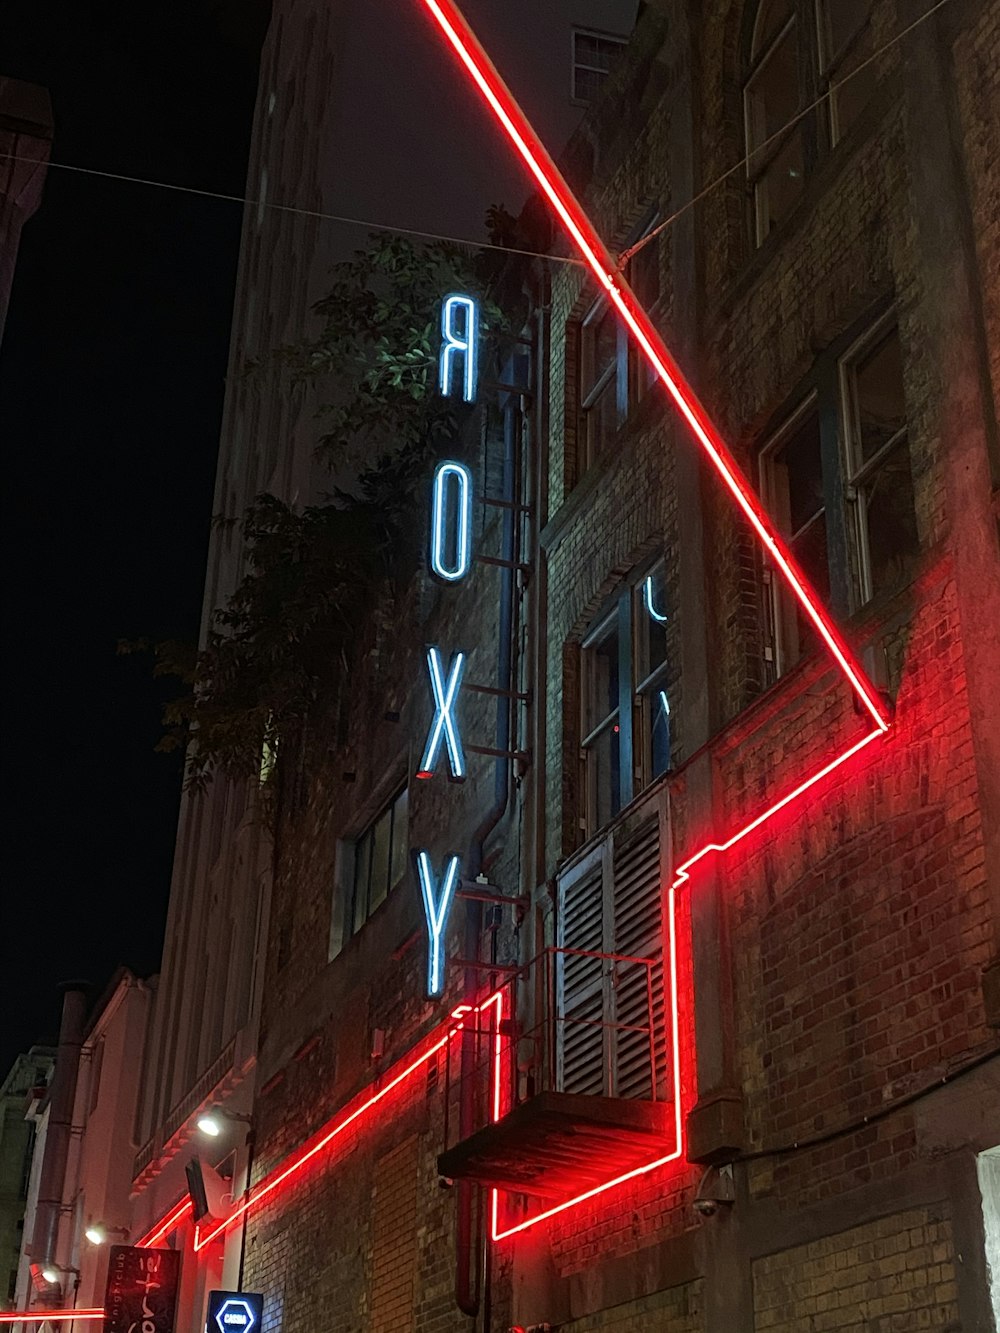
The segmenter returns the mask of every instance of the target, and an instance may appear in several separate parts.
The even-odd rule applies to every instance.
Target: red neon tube
[[[46,1321],[62,1321],[103,1320],[105,1315],[104,1309],[89,1308],[85,1309],[63,1309],[23,1312],[0,1312],[0,1324],[27,1323],[38,1323]]]
[[[292,1177],[333,1142],[341,1133],[379,1103],[392,1091],[435,1056],[463,1026],[462,1016],[470,1011],[469,1006],[462,1005],[452,1014],[446,1032],[378,1089],[347,1113],[337,1117],[304,1145],[288,1165],[274,1174],[265,1178],[236,1208],[232,1214],[203,1235],[198,1227],[195,1234],[194,1251],[198,1252],[245,1214],[256,1209],[261,1202]]]
[[[421,0],[551,205],[564,228],[618,312],[751,525],[860,700],[880,731],[887,731],[890,722],[884,705],[771,521],[767,513],[604,244],[554,162],[453,0]]]
[[[171,1231],[175,1229],[192,1210],[192,1201],[188,1198],[181,1201],[161,1219],[159,1223],[139,1240],[135,1242],[138,1247],[156,1247]]]

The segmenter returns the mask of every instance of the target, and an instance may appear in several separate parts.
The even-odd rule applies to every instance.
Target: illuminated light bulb
[[[196,1123],[198,1130],[202,1133],[210,1137],[218,1137],[221,1132],[221,1125],[219,1119],[214,1115],[209,1112],[200,1116]]]
[[[89,1243],[96,1246],[104,1244],[107,1238],[105,1228],[99,1223],[95,1223],[88,1226],[85,1230],[84,1234]]]
[[[60,1273],[54,1266],[50,1265],[42,1268],[42,1277],[47,1283],[56,1284],[60,1281]]]

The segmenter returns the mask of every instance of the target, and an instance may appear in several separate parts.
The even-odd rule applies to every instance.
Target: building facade
[[[54,1050],[43,1046],[34,1046],[16,1059],[0,1088],[0,1229],[0,1277],[4,1310],[15,1308],[16,1281],[28,1196],[28,1186],[34,1146],[33,1108],[42,1095],[51,1072]]]
[[[996,1298],[998,776],[997,295],[995,132],[997,7],[766,3],[692,5],[647,4],[628,50],[566,153],[564,170],[626,274],[878,691],[890,725],[876,736],[823,645],[606,302],[559,245],[521,275],[531,297],[520,352],[479,367],[476,413],[453,443],[472,492],[470,563],[450,547],[435,580],[431,469],[420,573],[361,635],[340,727],[304,753],[274,862],[257,1057],[252,1185],[244,1208],[199,1235],[203,1250],[239,1234],[244,1288],[262,1293],[267,1328],[335,1328],[820,1329],[994,1326]],[[453,522],[464,493],[456,480],[441,503]]]
[[[259,1293],[263,1329],[667,1331],[995,1329],[998,1289],[1000,746],[997,396],[1000,296],[996,131],[1000,6],[811,0],[650,0],[619,60],[609,53],[633,16],[566,11],[562,100],[592,103],[561,160],[565,175],[785,543],[767,545],[744,511],[618,319],[615,284],[594,283],[535,200],[487,296],[444,284],[424,315],[439,335],[428,375],[455,422],[424,460],[406,573],[375,588],[343,669],[302,732],[278,738],[276,820],[262,827],[256,782],[216,782],[183,805],[162,978],[154,996],[129,989],[87,1030],[74,1007],[63,1044],[91,1074],[51,1099],[67,1196],[39,1179],[37,1242],[100,1301],[99,1262],[80,1259],[78,1230],[98,1219],[139,1244],[183,1251],[177,1329],[201,1333],[210,1289]],[[350,157],[359,104],[336,81],[365,83],[349,6],[276,5],[263,64],[244,237],[216,511],[236,520],[262,490],[300,509],[330,486],[315,457],[317,397],[271,351],[300,339],[344,244],[314,218],[267,210],[268,201],[332,213],[351,172],[375,190],[384,175]],[[444,50],[426,89],[453,139],[480,144],[494,129]],[[246,553],[232,524],[213,534],[203,628],[246,572]],[[804,571],[846,644],[789,591],[784,547]],[[428,156],[427,230],[450,229],[431,138]],[[132,1091],[91,1071],[112,1030]],[[534,50],[510,81],[531,115]],[[402,25],[403,54],[440,39]]]
[[[2,337],[10,296],[22,226],[39,207],[47,168],[53,129],[51,104],[47,89],[0,75],[0,150],[5,155],[0,161],[0,337]]]

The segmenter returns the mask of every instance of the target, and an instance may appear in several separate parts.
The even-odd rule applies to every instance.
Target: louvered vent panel
[[[563,1091],[599,1095],[605,1092],[606,1030],[602,1025],[605,985],[603,960],[566,953],[556,955],[560,981],[556,1036],[561,1079],[560,1086]],[[604,946],[603,869],[599,860],[591,870],[566,885],[562,897],[562,945],[567,950],[577,949],[601,953]]]
[[[664,1000],[662,986],[662,919],[658,823],[654,818],[614,852],[614,951],[619,954],[659,960],[653,972],[653,1022],[658,1096],[662,1095]],[[650,1020],[646,968],[638,964],[617,963],[613,996],[615,1029],[614,1096],[648,1099],[653,1095],[652,1067],[649,1028]]]

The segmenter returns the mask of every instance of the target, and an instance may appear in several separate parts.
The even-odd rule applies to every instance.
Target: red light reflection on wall
[[[0,1325],[19,1323],[33,1324],[48,1321],[90,1321],[103,1320],[105,1315],[104,1309],[87,1308],[79,1309],[34,1310],[27,1312],[0,1312]]]
[[[182,1222],[193,1209],[193,1205],[190,1197],[181,1201],[158,1222],[156,1226],[135,1243],[139,1247],[155,1247],[162,1243],[166,1237],[172,1231]]]

